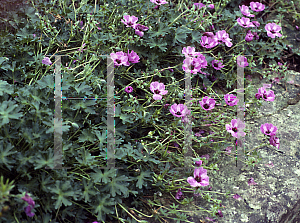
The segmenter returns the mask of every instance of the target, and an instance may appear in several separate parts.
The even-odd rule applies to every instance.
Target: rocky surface
[[[225,208],[221,209],[224,216],[223,218],[218,218],[217,222],[251,222],[255,223],[280,222],[296,222],[293,220],[285,220],[294,216],[288,216],[300,198],[300,136],[299,132],[300,114],[300,103],[298,97],[300,89],[296,84],[300,84],[300,73],[289,70],[287,75],[294,80],[294,84],[272,84],[271,88],[266,90],[273,90],[276,96],[274,102],[268,102],[263,100],[262,106],[258,109],[259,115],[253,118],[245,117],[246,128],[251,131],[245,137],[245,149],[248,151],[260,145],[259,137],[261,124],[267,123],[271,123],[278,128],[276,136],[280,139],[280,149],[281,153],[274,147],[270,145],[259,148],[257,151],[261,160],[256,167],[250,167],[236,168],[235,158],[222,154],[218,164],[219,170],[214,174],[210,170],[209,175],[212,188],[211,195],[220,200]],[[211,217],[208,213],[202,212],[193,205],[188,205],[184,209],[191,211],[194,215],[190,221],[195,222],[203,221],[207,217]],[[263,83],[271,83],[267,78],[262,80],[258,77],[251,77],[252,82],[255,86],[249,93],[252,95],[258,92],[258,88],[263,87]],[[193,204],[207,209],[209,206],[205,200],[198,196]],[[230,191],[231,195],[227,198],[223,195],[217,196],[216,192],[219,193],[225,193]],[[248,186],[248,180],[252,177],[257,184]],[[237,200],[231,197],[236,193],[241,196],[241,200]],[[208,186],[203,189],[207,191]],[[295,216],[298,212],[294,211]]]

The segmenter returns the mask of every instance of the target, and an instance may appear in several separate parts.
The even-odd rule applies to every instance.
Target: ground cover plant
[[[225,196],[229,199],[240,199],[240,195],[229,192],[217,195],[210,186],[210,173],[219,170],[217,164],[219,155],[227,155],[235,159],[236,139],[247,134],[248,130],[243,120],[235,118],[238,101],[236,94],[236,66],[244,66],[245,74],[258,73],[271,79],[285,81],[285,71],[289,66],[280,60],[286,50],[291,50],[291,46],[286,46],[281,30],[282,15],[278,13],[278,19],[269,21],[266,15],[274,10],[288,11],[299,22],[299,14],[293,2],[267,1],[256,2],[226,1],[166,1],[162,0],[102,1],[30,0],[17,11],[1,20],[7,23],[6,28],[1,34],[0,81],[1,118],[0,159],[1,176],[0,185],[0,220],[11,222],[190,222],[188,213],[180,210],[181,206],[190,204],[196,196],[202,196],[210,205],[209,209],[199,207],[199,211],[207,212],[207,221],[223,218],[221,201],[217,196]],[[106,75],[106,57],[101,55],[109,55],[114,63],[115,97],[115,156],[117,169],[97,169],[106,165],[107,100],[62,100],[63,138],[63,166],[70,169],[44,169],[48,166],[54,168],[55,159],[53,145],[55,55],[69,55],[62,57],[62,95],[71,98],[107,98]],[[277,99],[275,93],[268,89],[271,85],[263,85],[255,95],[248,95],[252,83],[245,78],[245,114],[255,117],[257,108],[263,100],[272,102]],[[276,137],[277,127],[270,122],[260,126],[262,146],[266,144],[280,151],[280,139]],[[193,158],[189,170],[179,171],[174,167],[184,167],[185,155],[184,124],[190,121],[192,125],[192,146]],[[185,73],[191,73],[192,93],[191,107],[185,104]],[[259,152],[254,150],[246,152],[247,160],[244,164],[251,168],[259,162]],[[214,150],[214,157],[209,157],[205,152],[208,147]],[[280,76],[276,79],[269,71],[278,72]],[[249,185],[258,183],[252,178],[247,181]],[[167,206],[161,203],[162,198],[169,201]]]

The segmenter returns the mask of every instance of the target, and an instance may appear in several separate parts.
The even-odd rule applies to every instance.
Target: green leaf
[[[0,127],[8,123],[10,119],[19,119],[24,116],[23,115],[22,113],[17,113],[21,110],[22,106],[18,106],[15,101],[3,101],[0,108],[0,116],[2,120]]]
[[[148,32],[150,36],[150,39],[154,38],[152,37],[157,37],[161,35],[164,37],[165,35],[170,33],[171,31],[172,30],[168,27],[166,27],[164,23],[159,23],[159,27],[158,31],[153,31],[151,30]]]
[[[126,187],[130,184],[125,182],[131,180],[127,177],[123,175],[121,176],[112,178],[111,182],[110,182],[102,189],[109,191],[112,196],[115,197],[117,193],[118,194],[121,195],[123,193],[124,196],[127,197],[129,196],[128,189],[128,187]]]
[[[9,94],[15,93],[14,92],[13,87],[5,81],[0,80],[0,96],[4,95],[3,94],[3,92]],[[1,57],[0,59],[0,64],[1,62]]]
[[[86,203],[91,201],[90,195],[92,195],[92,196],[97,194],[98,192],[92,189],[94,185],[92,181],[90,180],[88,184],[87,183],[85,178],[83,178],[84,192],[83,190],[82,198],[84,198]]]
[[[109,182],[111,182],[111,178],[115,177],[116,173],[116,169],[108,169],[110,170],[104,169],[104,173],[103,174],[101,169],[97,169],[93,171],[97,172],[95,173],[91,173],[91,177],[94,181],[94,183],[97,183],[102,181],[105,184]]]
[[[17,153],[17,151],[9,151],[13,149],[12,145],[9,143],[6,144],[5,149],[3,147],[3,141],[0,141],[0,165],[1,167],[3,163],[10,171],[11,169],[11,167],[14,167],[9,164],[13,164],[17,162],[12,158],[8,159],[7,158],[7,157],[15,153]]]
[[[187,33],[191,33],[191,30],[186,27],[179,27],[178,29],[177,27],[175,34],[175,38],[173,44],[181,43],[185,44],[187,36]]]
[[[88,129],[84,129],[78,139],[79,142],[85,142],[89,141],[90,142],[94,142],[95,140],[94,133],[93,135],[92,130]]]
[[[114,212],[113,207],[115,204],[114,199],[110,198],[110,194],[105,195],[101,194],[102,195],[97,195],[96,199],[95,200],[96,202],[92,205],[94,210],[93,213],[97,214],[97,220],[99,221],[103,221],[103,223],[106,219],[106,214],[113,214]]]
[[[145,180],[147,180],[148,177],[148,181],[149,180],[153,179],[151,177],[151,173],[152,175],[151,171],[148,170],[146,171],[141,172],[141,174],[135,178],[139,179],[138,180],[136,184],[136,186],[140,188],[141,189]]]
[[[56,200],[55,207],[55,209],[58,209],[63,203],[65,206],[69,206],[72,205],[71,199],[75,197],[76,199],[76,194],[80,193],[79,192],[79,191],[70,190],[72,187],[69,180],[64,182],[57,180],[56,183],[56,188],[54,188],[48,187],[48,188],[51,192],[57,194],[51,197],[51,198],[55,200]]]
[[[80,164],[85,166],[90,165],[95,161],[94,158],[94,156],[91,156],[90,152],[87,150],[83,148],[82,147],[80,153],[79,151],[80,157],[75,157],[75,158]]]

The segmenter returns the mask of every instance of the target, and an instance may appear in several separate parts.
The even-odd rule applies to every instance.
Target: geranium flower
[[[183,195],[181,191],[181,188],[179,188],[176,194],[175,198],[179,200],[182,196]]]
[[[136,53],[132,50],[130,54],[128,49],[127,57],[128,55],[128,60],[132,63],[138,63],[140,58],[139,57],[137,54],[138,53]]]
[[[264,123],[266,124],[262,124],[260,128],[261,132],[266,135],[273,136],[275,136],[276,135],[277,127],[270,123]]]
[[[28,204],[28,206],[24,208],[26,215],[30,217],[33,217],[35,214],[32,212],[31,211],[35,206],[35,202],[33,200],[27,193],[26,191],[24,198],[23,196],[21,199],[27,202]]]
[[[257,27],[261,26],[259,25],[261,24],[257,21],[252,21],[253,24]]]
[[[206,96],[201,100],[203,101],[199,101],[200,104],[203,109],[209,111],[207,110],[211,110],[215,107],[215,103],[216,103],[214,99],[212,98],[208,98],[210,97]]]
[[[221,31],[216,32],[216,35],[214,37],[215,41],[219,42],[218,43],[222,42],[226,44],[227,47],[231,47],[232,45],[233,44],[229,41],[233,40],[229,38],[229,34],[225,32],[227,31],[223,30]]]
[[[237,21],[239,25],[245,28],[255,27],[255,26],[252,22],[251,23],[249,18],[241,17],[243,18],[238,18]]]
[[[114,65],[117,66],[126,65],[124,66],[129,66],[130,64],[128,60],[128,58],[127,54],[121,51],[116,53],[111,53],[110,56],[114,62]]]
[[[257,2],[250,2],[250,6],[253,11],[258,11],[256,12],[263,11],[265,9],[265,5],[261,3]]]
[[[262,87],[258,89],[258,93],[255,94],[255,98],[260,99],[261,97],[266,101],[274,101],[275,97],[275,95],[273,91],[272,90],[268,91],[265,91],[267,90],[263,87]]]
[[[175,116],[178,117],[182,117],[186,115],[188,113],[188,109],[186,105],[182,104],[178,104],[178,106],[176,103],[172,105],[169,111]]]
[[[208,48],[212,48],[219,44],[214,38],[205,36],[202,36],[201,38],[201,42],[200,42],[202,46],[203,47]]]
[[[241,200],[241,196],[237,194],[236,194],[232,197],[237,200]]]
[[[251,14],[249,11],[249,7],[244,5],[240,6],[239,7],[243,15],[250,17],[255,17],[255,15]]]
[[[245,67],[249,65],[247,61],[247,58],[243,56],[238,56],[237,58],[237,62],[238,66],[243,67]],[[244,61],[244,66],[242,66],[242,61]]]
[[[47,65],[51,65],[53,63],[49,60],[51,59],[47,57],[44,57],[44,59],[42,61],[43,64]]]
[[[147,31],[149,28],[146,26],[139,24],[135,24],[133,28],[135,29],[135,34],[140,35],[138,36],[143,37],[144,33],[143,31]]]
[[[255,179],[251,178],[248,180],[248,184],[249,186],[252,185],[256,185],[257,183],[253,180]]]
[[[249,32],[247,32],[245,39],[248,43],[249,42],[253,40],[254,36],[251,31],[250,29]]]
[[[195,168],[194,171],[194,177],[189,177],[187,178],[187,182],[193,187],[209,186],[209,177],[207,175],[207,170],[202,167],[200,168]]]
[[[222,70],[220,69],[224,67],[223,63],[222,65],[223,60],[219,61],[217,60],[213,60],[212,63],[212,67],[213,65],[214,69],[218,70]]]
[[[270,144],[274,146],[278,149],[279,149],[280,145],[279,138],[275,137],[277,136],[272,135],[269,140]]]
[[[165,4],[169,3],[168,2],[164,0],[150,0],[151,2],[157,4],[159,6]]]
[[[201,166],[203,161],[201,160],[199,160],[194,163],[198,166]]]
[[[240,119],[233,119],[232,118],[230,126],[229,124],[226,124],[225,126],[227,131],[232,134],[233,137],[240,138],[241,136],[245,136],[246,134],[243,130],[245,127],[244,121],[243,123]]]
[[[201,3],[196,3],[192,4],[195,5],[196,9],[198,6],[198,9],[202,9],[200,8],[205,7],[205,4]]]
[[[237,104],[239,101],[235,95],[231,94],[226,94],[225,96],[224,94],[224,99],[227,105],[232,106],[238,105]]]
[[[162,99],[162,95],[164,95],[168,93],[169,92],[165,90],[165,87],[163,83],[156,82],[152,82],[150,85],[150,90],[154,93],[153,98],[155,100],[160,100]]]
[[[277,35],[277,37],[281,37],[283,35],[278,32],[281,30],[281,27],[275,23],[269,23],[265,25],[265,30],[267,31],[267,35],[272,38],[275,38]]]
[[[182,54],[186,55],[184,56],[187,57],[194,57],[196,55],[195,48],[196,47],[192,47],[188,46],[189,47],[183,47]]]
[[[214,9],[214,4],[209,4],[208,7],[210,9]]]
[[[138,20],[138,17],[128,15],[124,15],[123,17],[124,19],[125,20],[121,19],[121,22],[125,24],[127,28],[128,27],[134,27],[134,26]]]
[[[131,93],[133,90],[134,89],[130,86],[127,86],[124,91],[127,93]]]

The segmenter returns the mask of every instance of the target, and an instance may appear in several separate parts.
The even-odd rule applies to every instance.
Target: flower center
[[[235,127],[231,129],[235,132],[238,132],[237,128]]]
[[[198,182],[201,182],[201,176],[198,176],[194,179]]]
[[[181,115],[181,112],[178,111],[176,114],[179,115]]]
[[[159,94],[161,92],[158,90],[154,90],[155,95],[156,94]]]
[[[121,60],[117,59],[116,60],[116,61],[119,65],[121,62]]]
[[[268,129],[266,132],[266,134],[270,134],[271,133]]]
[[[210,108],[209,107],[209,105],[208,104],[204,104],[203,108],[204,107],[206,109]]]

